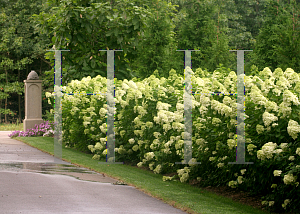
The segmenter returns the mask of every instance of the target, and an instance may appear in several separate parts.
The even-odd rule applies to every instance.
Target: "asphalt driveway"
[[[19,141],[9,138],[10,131],[0,131],[0,213],[28,213],[32,214],[41,213],[45,214],[50,213],[77,214],[82,213],[131,214],[183,214],[184,212],[169,205],[157,199],[151,197],[131,186],[123,185],[113,185],[117,180],[89,170],[81,167],[76,166],[64,161],[59,160],[54,160],[54,157],[29,146]]]

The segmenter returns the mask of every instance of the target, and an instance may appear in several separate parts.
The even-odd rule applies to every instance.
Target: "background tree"
[[[245,54],[245,71],[248,76],[252,65],[257,65],[261,71],[267,65],[273,70],[277,67],[291,67],[299,71],[299,4],[299,0],[218,0],[214,1],[204,0],[116,0],[112,1],[100,0],[36,0],[0,0],[0,58],[1,62],[0,79],[0,112],[0,122],[6,107],[18,115],[19,120],[24,118],[24,108],[23,81],[31,70],[36,70],[43,81],[43,91],[53,91],[54,75],[54,52],[46,52],[46,49],[51,49],[53,45],[61,49],[71,49],[73,52],[63,52],[63,85],[74,79],[80,79],[87,76],[106,75],[106,53],[97,50],[108,48],[123,49],[123,52],[116,52],[115,63],[115,76],[119,79],[138,77],[142,79],[152,74],[155,69],[157,75],[167,77],[169,69],[174,68],[179,74],[183,75],[184,56],[182,52],[175,52],[179,49],[200,49],[202,52],[192,52],[192,62],[193,68],[202,68],[212,72],[222,66],[236,71],[236,55],[228,50],[233,49],[251,49],[255,51]],[[43,115],[52,107],[43,99]],[[22,88],[22,92],[15,92],[11,87]],[[10,114],[6,116],[8,121],[15,120]],[[5,113],[12,113],[8,109]]]
[[[269,67],[272,71],[278,67],[282,68],[284,70],[289,67],[294,69],[298,73],[300,69],[300,63],[298,59],[300,58],[300,47],[299,43],[300,39],[299,29],[299,5],[297,5],[295,1],[290,1],[290,3],[286,3],[283,1],[271,1],[267,8],[266,19],[256,39],[256,44],[255,49],[252,54],[251,61],[256,64],[259,70],[261,70],[265,67]]]
[[[100,49],[123,49],[124,51],[115,53],[116,58],[115,63],[115,75],[117,79],[132,78],[132,74],[130,71],[130,66],[137,55],[137,47],[143,29],[145,18],[148,13],[146,9],[136,6],[129,1],[115,1],[112,6],[110,2],[100,3],[91,3],[87,8],[83,2],[85,1],[74,1],[67,0],[57,3],[50,2],[51,8],[47,13],[43,12],[35,16],[36,18],[38,28],[47,34],[52,36],[52,45],[55,45],[56,49],[70,49],[71,53],[63,53],[64,57],[63,64],[63,85],[73,79],[81,79],[87,76],[95,77],[96,75],[106,76],[106,53],[97,51]],[[53,64],[54,52],[49,52],[46,55]],[[52,69],[51,75],[53,75],[54,69]]]
[[[184,62],[182,57],[180,57],[180,53],[176,52],[177,46],[175,39],[175,33],[174,31],[175,25],[172,19],[176,16],[174,13],[176,10],[175,6],[170,3],[163,1],[155,0],[157,1],[152,1],[149,5],[151,15],[147,17],[146,23],[146,27],[143,31],[142,38],[137,48],[138,56],[134,64],[135,72],[139,78],[143,79],[150,76],[156,69],[157,71],[156,75],[167,78],[171,69],[175,69],[176,71],[183,70],[184,66]]]
[[[210,72],[213,72],[219,64],[222,64],[226,67],[233,67],[230,69],[234,69],[234,58],[236,58],[233,54],[229,54],[228,37],[225,35],[228,33],[227,20],[226,14],[220,12],[220,7],[212,1],[205,0],[201,1],[191,0],[183,3],[182,8],[179,15],[181,18],[177,20],[177,32],[178,49],[197,49],[201,51],[192,53],[192,66],[195,68],[201,67],[202,69],[206,69]]]
[[[23,93],[24,89],[24,85],[23,81],[27,78],[28,73],[32,70],[38,71],[41,80],[43,77],[43,71],[48,65],[44,61],[44,49],[46,49],[47,37],[46,35],[42,35],[37,32],[34,32],[34,27],[30,18],[32,13],[39,13],[43,6],[44,0],[32,1],[22,0],[2,1],[0,3],[0,75],[1,79],[0,96],[0,123],[1,121],[1,113],[5,115],[5,123],[16,119],[12,115],[18,114],[19,122],[24,116],[24,97]],[[45,99],[44,102],[48,102]]]

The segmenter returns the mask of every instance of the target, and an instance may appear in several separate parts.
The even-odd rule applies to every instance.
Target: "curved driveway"
[[[43,214],[52,213],[72,214],[87,213],[126,214],[184,214],[185,212],[175,208],[138,190],[133,187],[124,185],[113,185],[117,180],[110,178],[98,173],[93,172],[87,169],[79,167],[63,161],[59,164],[54,164],[54,157],[29,146],[19,141],[11,139],[8,136],[11,132],[0,131],[0,214],[13,213]]]

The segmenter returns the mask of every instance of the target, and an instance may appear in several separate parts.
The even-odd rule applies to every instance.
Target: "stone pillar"
[[[42,118],[42,93],[41,95],[42,89],[42,80],[39,80],[38,74],[34,71],[31,71],[28,76],[26,81],[25,79],[24,81],[25,89],[25,118],[23,121],[23,128],[25,133],[28,129],[34,128],[36,124],[39,125],[44,122]]]

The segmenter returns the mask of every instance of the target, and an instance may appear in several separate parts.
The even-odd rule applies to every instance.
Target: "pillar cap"
[[[28,75],[27,80],[39,80],[39,76],[38,75],[33,69]]]

